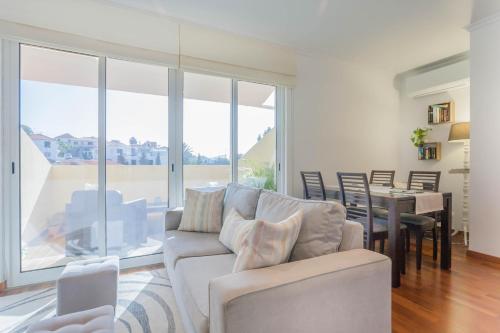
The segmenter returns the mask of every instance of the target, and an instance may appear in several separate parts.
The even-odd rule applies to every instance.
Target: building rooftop
[[[54,139],[42,134],[31,134],[30,136],[32,140],[46,140],[53,141]]]

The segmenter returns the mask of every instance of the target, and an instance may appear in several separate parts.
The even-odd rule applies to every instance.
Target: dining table
[[[371,187],[370,192],[373,206],[388,209],[388,235],[389,241],[388,254],[392,261],[392,287],[397,289],[401,284],[401,279],[400,275],[401,269],[401,258],[398,254],[399,249],[401,249],[400,218],[400,213],[414,213],[418,194],[414,191],[400,191],[382,190],[377,187]],[[440,268],[443,270],[451,270],[451,251],[452,215],[452,194],[448,192],[440,192],[443,198],[442,210],[434,213],[440,214],[441,230]],[[325,188],[327,199],[341,200],[340,188],[336,185],[327,185]]]

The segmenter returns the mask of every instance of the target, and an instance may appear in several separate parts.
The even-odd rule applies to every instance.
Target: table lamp
[[[451,126],[449,134],[448,142],[453,143],[464,143],[464,160],[463,169],[454,169],[450,170],[450,173],[455,174],[463,174],[464,179],[463,186],[463,211],[462,220],[464,236],[464,243],[467,247],[468,243],[468,233],[469,213],[468,209],[469,197],[469,185],[470,163],[470,122],[459,122],[461,123],[456,123]]]

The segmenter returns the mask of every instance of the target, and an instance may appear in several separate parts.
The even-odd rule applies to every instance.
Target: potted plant
[[[425,139],[428,133],[431,129],[432,128],[416,128],[412,133],[412,134],[410,138],[415,147],[422,147],[425,142]]]
[[[431,129],[429,128],[416,128],[412,133],[410,139],[412,142],[414,146],[418,148],[418,159],[420,160],[424,158],[424,150],[423,146],[425,142],[425,139],[428,133]]]

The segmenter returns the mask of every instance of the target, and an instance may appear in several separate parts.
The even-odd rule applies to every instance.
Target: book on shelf
[[[430,160],[437,159],[438,157],[438,148],[435,146],[423,146],[418,148],[418,159],[421,160]]]
[[[428,116],[428,123],[431,124],[438,124],[448,122],[452,121],[451,120],[451,103],[445,103],[441,104],[429,105]]]

